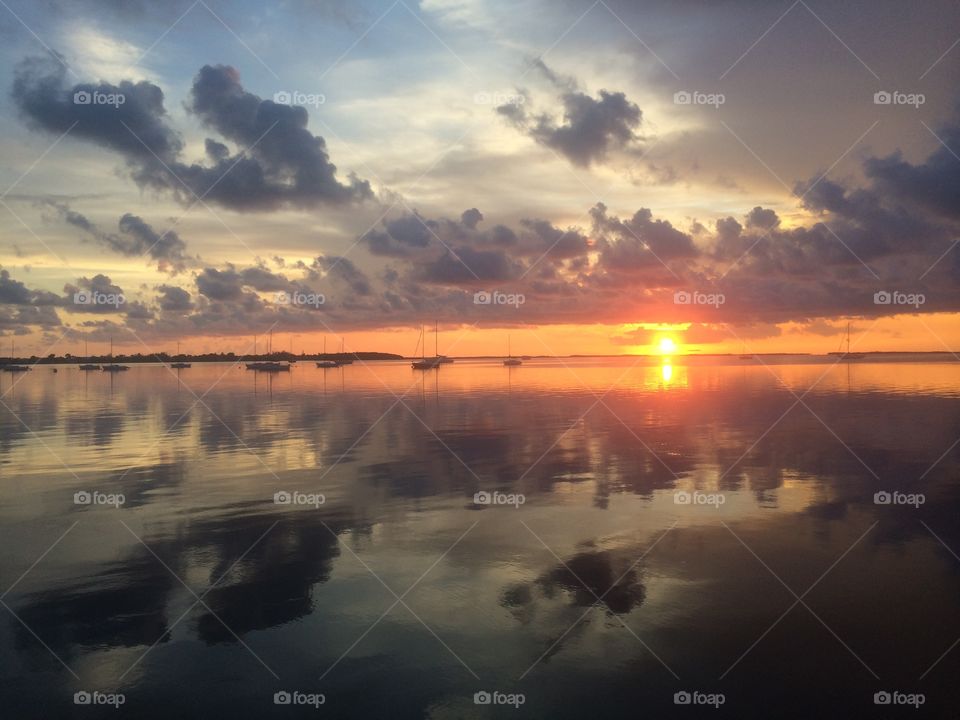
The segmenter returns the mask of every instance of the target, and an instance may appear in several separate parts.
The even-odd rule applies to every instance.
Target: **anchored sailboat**
[[[522,359],[517,357],[513,357],[512,354],[510,342],[510,336],[508,333],[508,357],[503,360],[503,366],[517,366],[522,365]]]
[[[179,361],[171,363],[170,367],[176,369],[182,369],[191,367],[191,363],[186,362],[182,361]],[[177,347],[177,356],[180,357],[180,343],[178,340]]]
[[[846,343],[847,351],[841,355],[841,360],[855,360],[865,358],[865,353],[850,352],[850,324],[848,321],[846,335]],[[843,341],[841,341],[841,350],[843,346]]]
[[[129,370],[128,366],[121,365],[111,362],[111,363],[101,366],[101,370],[107,372],[120,372]],[[113,360],[113,341],[111,336],[110,354],[108,359]]]

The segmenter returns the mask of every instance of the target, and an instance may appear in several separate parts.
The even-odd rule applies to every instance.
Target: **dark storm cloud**
[[[373,197],[369,183],[352,177],[346,185],[338,181],[323,138],[312,134],[307,128],[308,114],[303,107],[285,105],[262,99],[242,88],[237,70],[224,66],[203,66],[195,79],[187,106],[204,124],[238,146],[239,152],[233,156],[224,144],[210,138],[205,147],[210,166],[182,161],[183,142],[167,123],[162,90],[149,82],[66,86],[64,65],[50,58],[27,58],[14,69],[13,98],[29,125],[58,135],[66,132],[118,152],[126,159],[136,182],[142,187],[172,192],[182,204],[193,204],[198,196],[238,211],[268,210],[285,205],[306,208],[324,204],[341,205]],[[77,98],[122,98],[122,102],[76,102]]]
[[[562,96],[563,112],[562,123],[547,113],[532,117],[520,105],[512,104],[498,107],[497,111],[518,128],[541,144],[558,152],[576,165],[585,167],[606,160],[610,152],[616,150],[635,149],[641,138],[635,133],[642,121],[642,112],[636,104],[628,100],[624,93],[601,90],[597,100],[581,92],[568,92]]]

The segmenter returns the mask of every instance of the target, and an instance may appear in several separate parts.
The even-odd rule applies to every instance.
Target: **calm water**
[[[461,362],[418,374],[402,362],[323,371],[305,363],[272,378],[224,365],[196,365],[178,376],[162,366],[136,366],[120,376],[41,367],[26,375],[0,377],[0,593],[0,687],[5,717],[360,717],[421,718],[550,717],[957,717],[960,712],[960,558],[960,362],[832,364],[823,358],[792,364],[693,361],[689,364],[580,359],[530,362],[511,370],[493,362]],[[75,706],[74,692],[123,693],[121,709]],[[924,693],[923,707],[874,705],[874,692]],[[723,693],[721,708],[677,706],[675,692]],[[474,704],[475,692],[522,693],[522,707]],[[274,705],[280,691],[324,695],[321,707]],[[277,504],[275,492],[314,494],[314,504]],[[83,491],[120,502],[120,507],[74,502]],[[477,504],[481,490],[513,504]],[[875,504],[880,491],[900,491],[893,504]]]

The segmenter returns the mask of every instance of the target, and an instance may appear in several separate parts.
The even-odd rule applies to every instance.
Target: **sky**
[[[281,0],[273,3],[215,0],[3,0],[0,14],[0,330],[19,355],[103,352],[111,340],[124,352],[249,350],[272,332],[274,349],[315,352],[327,347],[413,354],[422,325],[439,328],[438,350],[451,355],[505,354],[508,336],[514,354],[648,353],[668,337],[681,352],[831,352],[845,346],[848,326],[853,350],[943,351],[960,348],[960,92],[960,6],[953,0],[898,1],[586,0]]]

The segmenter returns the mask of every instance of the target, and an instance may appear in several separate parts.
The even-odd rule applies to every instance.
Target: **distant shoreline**
[[[420,359],[392,353],[363,351],[354,353],[321,353],[296,355],[286,352],[250,355],[238,355],[234,353],[183,354],[171,355],[166,353],[126,355],[64,356],[30,357],[0,357],[0,366],[11,364],[52,365],[107,364],[111,363],[136,364],[185,362],[194,363],[233,363],[267,361],[294,363],[328,360],[339,361],[404,361]],[[646,354],[620,354],[522,355],[527,360],[573,359],[670,358],[678,361],[688,358],[731,358],[748,360],[752,358],[834,358],[845,354],[835,351],[823,354],[791,352],[773,353],[751,353],[749,358],[742,358],[740,353],[694,353],[666,356],[658,353]],[[937,351],[863,351],[864,359],[881,356],[956,356],[951,350]],[[450,356],[454,360],[501,360],[504,356],[499,354],[478,356]]]

